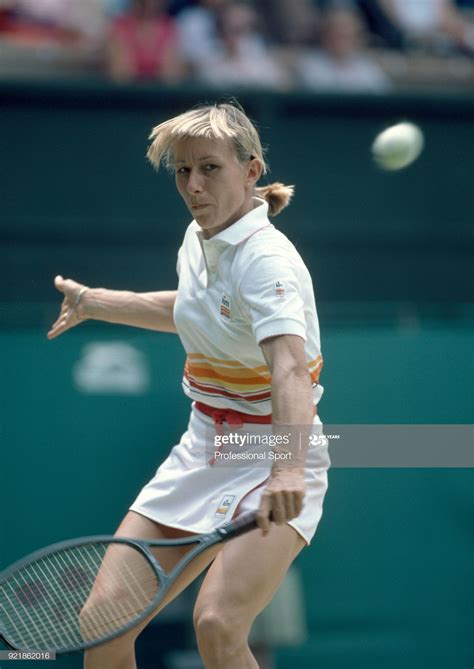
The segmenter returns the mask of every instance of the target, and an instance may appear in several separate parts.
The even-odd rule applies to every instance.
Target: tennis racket
[[[58,654],[79,652],[113,639],[133,628],[150,614],[161,602],[175,580],[192,560],[214,544],[227,541],[257,527],[256,512],[250,512],[206,534],[171,540],[142,540],[109,536],[90,536],[61,542],[37,551],[15,563],[0,574],[0,638],[12,649],[22,651],[54,651]],[[195,544],[167,575],[149,548],[183,546]]]

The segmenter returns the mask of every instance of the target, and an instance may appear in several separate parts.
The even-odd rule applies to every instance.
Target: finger
[[[282,492],[280,491],[274,491],[272,494],[272,513],[273,519],[276,524],[283,524],[286,520],[286,515],[285,504]]]
[[[48,335],[53,332],[59,327],[62,326],[63,322],[61,318],[59,317],[52,325],[49,330]]]
[[[50,330],[47,334],[47,339],[51,340],[61,334],[67,329],[64,324],[55,324]]]
[[[52,329],[57,326],[64,323],[67,318],[68,314],[68,307],[63,303],[59,316],[53,324],[51,328]]]
[[[52,339],[61,334],[75,325],[76,318],[74,313],[71,311],[65,311],[57,320],[52,326],[50,330],[47,334],[47,338]]]
[[[64,281],[63,277],[61,275],[57,275],[54,280],[54,284],[56,288],[57,289],[61,292],[63,292],[62,290]]]
[[[295,506],[295,517],[299,516],[303,508],[305,494],[303,491],[299,491],[295,493],[293,497],[293,501]]]
[[[295,518],[298,514],[296,511],[296,498],[295,494],[291,491],[285,491],[283,495],[286,514],[286,519],[289,520]]]
[[[269,519],[271,507],[271,494],[264,492],[261,499],[260,506],[257,512],[257,524],[260,529],[262,529],[264,535],[266,535],[270,528],[270,521]]]

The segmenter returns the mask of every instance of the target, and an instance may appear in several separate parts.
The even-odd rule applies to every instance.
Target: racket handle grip
[[[252,511],[241,516],[227,525],[217,528],[217,532],[220,534],[223,541],[231,539],[257,528],[257,511]],[[272,512],[270,512],[269,520],[273,521]]]

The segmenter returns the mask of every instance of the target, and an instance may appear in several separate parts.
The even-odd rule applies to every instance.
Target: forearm
[[[83,318],[96,320],[165,332],[176,333],[176,329],[173,318],[173,309],[176,297],[177,291],[165,291],[141,293],[126,291],[111,290],[102,288],[90,288],[84,294],[80,303],[80,314]]]
[[[305,369],[296,369],[289,371],[283,369],[273,373],[272,380],[272,421],[274,434],[287,435],[283,447],[279,445],[274,449],[279,452],[288,453],[288,459],[275,460],[274,470],[280,464],[291,464],[295,466],[304,466],[306,454],[314,413],[312,386],[309,371]]]

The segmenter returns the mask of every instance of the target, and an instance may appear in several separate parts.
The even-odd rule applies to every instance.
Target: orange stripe
[[[319,364],[322,360],[322,356],[320,354],[317,358],[309,362],[308,361],[308,366],[310,369],[314,366],[319,366]]]
[[[216,373],[208,372],[204,373],[193,373],[197,370],[192,369],[188,373],[190,378],[194,378],[196,381],[205,382],[207,381],[212,382],[216,385],[222,385],[223,387],[242,390],[256,388],[254,389],[263,388],[267,388],[271,384],[263,382],[256,382],[253,378],[247,379],[239,379],[237,382]]]
[[[240,379],[236,382],[216,373],[208,372],[204,374],[195,374],[196,370],[193,368],[192,370],[186,369],[186,373],[189,379],[193,379],[197,382],[209,382],[216,386],[220,385],[226,388],[238,390],[248,390],[251,388],[268,388],[270,384],[262,382],[257,384],[253,379]],[[321,368],[322,370],[322,365],[310,373],[310,378],[312,383],[316,383],[319,379]]]
[[[191,360],[207,361],[211,363],[215,363],[221,365],[234,367],[252,371],[258,373],[262,371],[264,372],[268,372],[268,366],[264,365],[255,367],[249,367],[237,361],[214,358],[198,353],[188,353],[187,358]],[[322,360],[322,356],[318,354],[318,357],[312,360],[307,363],[309,368],[318,364]]]
[[[268,371],[268,367],[264,365],[256,367],[249,367],[237,361],[234,361],[209,357],[202,354],[194,353],[190,353],[186,356],[191,360],[207,361],[210,363],[216,363],[221,365],[244,369],[254,371],[252,372]]]
[[[222,396],[226,398],[245,400],[249,402],[256,401],[267,400],[271,399],[271,392],[269,391],[251,395],[245,396],[240,395],[237,393],[228,392],[223,389],[213,392],[213,390],[199,384],[185,374],[192,391],[193,387],[199,390],[210,397],[218,397]]]
[[[187,369],[195,376],[206,376],[218,378],[232,382],[251,383],[271,383],[271,375],[267,367],[267,373],[258,375],[252,374],[252,368],[236,369],[230,369],[216,368],[210,364],[202,363],[199,364],[187,363]]]
[[[221,386],[231,390],[249,390],[249,387],[265,389],[270,386],[272,378],[267,366],[263,366],[258,368],[252,368],[246,367],[234,361],[228,361],[229,364],[233,362],[241,367],[223,368],[217,369],[215,365],[205,362],[203,359],[211,360],[202,354],[189,354],[185,364],[185,372],[188,379],[197,382],[210,382],[217,386]],[[310,373],[311,383],[318,383],[320,373],[323,366],[322,356],[320,354],[316,359],[308,363],[308,369]],[[200,359],[200,364],[195,364],[190,359],[192,356]],[[256,375],[251,373],[258,369],[267,372]]]
[[[224,389],[231,391],[237,396],[242,399],[246,399],[253,396],[256,393],[260,393],[265,392],[270,394],[271,390],[271,386],[264,386],[263,388],[253,387],[227,387],[217,382],[203,380],[199,382],[200,388],[205,388],[207,392],[220,394],[218,393],[224,392]],[[190,377],[185,371],[184,378],[191,384],[198,386],[198,381],[192,377]]]
[[[323,365],[322,361],[315,370],[310,371],[310,374],[312,383],[314,383],[318,382],[321,370],[323,366]]]

